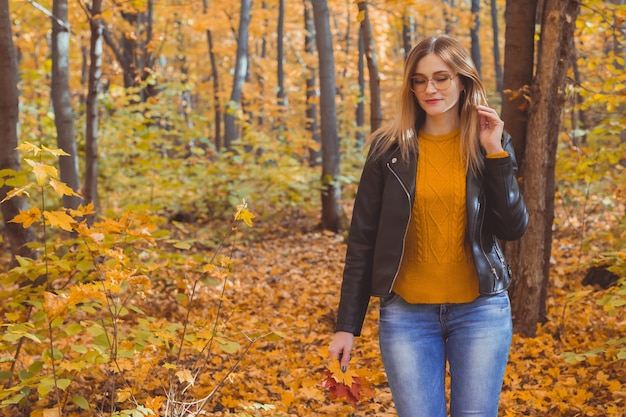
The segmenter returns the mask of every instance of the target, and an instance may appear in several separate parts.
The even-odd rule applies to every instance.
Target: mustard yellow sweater
[[[393,291],[410,303],[460,303],[471,302],[479,295],[477,275],[469,248],[465,243],[466,215],[466,171],[464,159],[460,153],[460,140],[459,129],[444,136],[433,136],[419,132],[419,158],[416,176],[416,195],[405,241],[405,250]]]

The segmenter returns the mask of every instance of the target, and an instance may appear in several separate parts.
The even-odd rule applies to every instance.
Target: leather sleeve
[[[382,204],[382,199],[384,186],[383,169],[380,160],[373,160],[368,156],[360,180],[355,199],[353,213],[348,238],[340,301],[337,316],[336,331],[347,331],[359,337],[369,303],[375,243],[378,231],[378,226]]]
[[[520,192],[517,177],[518,167],[514,152],[510,135],[505,133],[503,147],[510,156],[502,158],[491,158],[485,159],[484,179],[487,204],[487,219],[495,236],[502,240],[516,240],[522,237],[526,230],[529,218],[523,198]]]

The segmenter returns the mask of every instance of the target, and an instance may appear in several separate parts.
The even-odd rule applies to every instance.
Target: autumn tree
[[[224,124],[225,130],[224,145],[226,149],[230,149],[233,143],[238,137],[235,121],[239,110],[242,94],[244,84],[248,67],[248,33],[250,22],[251,0],[241,0],[240,17],[237,40],[236,59],[233,83],[229,102],[224,115]]]
[[[565,100],[564,90],[576,20],[581,4],[574,0],[545,0],[541,23],[541,33],[535,78],[530,88],[529,117],[523,156],[520,162],[521,190],[524,196],[529,214],[529,226],[526,233],[519,242],[507,249],[514,252],[513,260],[517,278],[512,289],[512,305],[515,330],[524,335],[531,336],[536,334],[536,324],[543,319],[541,315],[545,308],[550,266],[555,189],[555,166],[558,137],[561,121],[561,115]]]
[[[502,93],[503,78],[501,62],[500,55],[500,48],[499,35],[500,35],[498,19],[499,13],[497,4],[497,0],[490,0],[490,8],[492,24],[493,42],[493,46],[494,66],[496,81],[496,89],[498,93]]]
[[[414,11],[412,7],[408,7],[403,9],[402,16],[402,41],[404,53],[404,57],[406,58],[415,40],[416,34],[416,26],[414,14]]]
[[[51,47],[52,48],[51,95],[55,118],[55,123],[57,135],[57,146],[69,155],[59,159],[60,179],[76,192],[80,187],[77,147],[74,126],[74,117],[72,109],[71,96],[69,82],[70,77],[69,70],[70,29],[68,19],[68,0],[53,0],[52,38]],[[77,208],[82,199],[74,196],[64,195],[63,200],[64,206],[68,208]]]
[[[314,65],[308,63],[307,67],[308,73],[306,79],[306,91],[305,95],[306,107],[306,126],[314,145],[309,148],[309,166],[318,166],[321,154],[319,150],[320,138],[318,119],[318,94],[316,86],[317,70]],[[304,45],[305,51],[308,55],[313,55],[316,49],[315,44],[315,25],[312,12],[311,0],[304,0],[304,17],[305,41]]]
[[[479,74],[482,75],[482,63],[480,43],[480,13],[481,7],[480,0],[471,0],[471,6],[472,24],[470,28],[471,48],[471,53],[472,59],[474,63]]]
[[[123,72],[124,87],[129,88],[133,87],[139,89],[140,102],[145,102],[147,98],[156,95],[156,82],[146,82],[154,71],[154,58],[150,44],[153,40],[154,0],[148,0],[144,3],[146,9],[137,7],[138,3],[123,4],[119,11],[122,18],[129,26],[128,30],[123,30],[116,41],[113,32],[106,26],[103,32],[104,40],[114,54]]]
[[[284,62],[285,58],[284,47],[284,42],[285,0],[279,0],[279,10],[277,30],[277,71],[278,89],[277,93],[278,105],[284,108],[287,104],[285,92],[285,77]]]
[[[91,33],[90,40],[88,84],[88,91],[86,103],[86,123],[85,174],[84,197],[86,203],[93,203],[95,207],[98,207],[98,194],[97,190],[98,180],[98,124],[99,120],[98,113],[98,96],[100,89],[100,83],[102,71],[103,35],[102,4],[102,0],[93,0],[89,14],[90,25]]]
[[[372,131],[377,130],[381,125],[383,119],[380,89],[380,80],[377,55],[376,50],[371,22],[369,18],[367,0],[358,0],[359,19],[361,27],[360,32],[362,38],[367,65],[369,77],[370,105],[370,127]]]
[[[2,76],[0,80],[0,126],[0,170],[11,170],[15,172],[20,171],[20,160],[16,149],[18,142],[17,126],[18,122],[18,105],[17,66],[15,50],[12,34],[8,0],[0,0],[0,72]],[[25,228],[20,224],[11,222],[21,211],[27,209],[25,199],[19,195],[9,200],[2,202],[0,206],[6,232],[10,243],[13,256],[21,256],[32,257],[31,250],[25,245],[35,239],[33,229]],[[4,199],[14,189],[14,185],[9,184],[0,177],[1,184],[0,193],[0,200]]]
[[[356,137],[356,141],[359,146],[365,145],[365,133],[364,131],[365,119],[365,49],[363,31],[363,26],[360,26],[358,40],[358,58],[357,62],[358,80],[357,84],[358,86],[358,96],[355,113],[355,120],[357,128]]]
[[[529,99],[528,92],[534,76],[535,26],[538,0],[530,0],[526,2],[522,2],[515,0],[508,0],[506,4],[505,17],[506,24],[504,54],[503,87],[504,91],[502,97],[502,116],[505,124],[505,128],[512,138],[516,156],[521,161],[524,155],[528,117],[528,109]]]
[[[222,117],[219,91],[220,89],[219,74],[216,55],[214,49],[213,33],[211,29],[206,29],[206,34],[209,58],[211,65],[211,75],[213,91],[214,121],[214,140],[215,148],[219,151],[221,148],[222,141],[221,128]],[[203,0],[203,14],[207,16],[208,10],[208,0]]]
[[[337,132],[337,127],[335,97],[336,90],[335,79],[335,69],[333,44],[329,21],[329,10],[326,0],[312,0],[314,18],[316,34],[316,43],[318,52],[320,91],[322,162],[322,189],[321,193],[322,209],[321,223],[324,229],[337,232],[344,227],[345,217],[340,204],[341,192],[340,185],[338,181],[340,170],[339,140]]]
[[[451,9],[455,7],[454,0],[442,0],[441,3],[445,23],[444,28],[444,32],[449,35],[451,35],[453,31],[454,22],[452,18],[450,17],[451,13]]]

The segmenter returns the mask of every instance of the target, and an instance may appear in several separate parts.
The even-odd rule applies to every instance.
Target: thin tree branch
[[[33,7],[40,11],[53,20],[64,29],[69,32],[71,32],[69,25],[61,19],[57,17],[51,12],[41,5],[32,0],[27,0]]]

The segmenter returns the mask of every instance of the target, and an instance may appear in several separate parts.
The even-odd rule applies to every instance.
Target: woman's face
[[[411,88],[420,106],[426,114],[426,117],[433,117],[437,118],[453,116],[458,121],[458,113],[459,99],[463,86],[459,77],[439,56],[432,53],[420,58],[412,75],[411,84]]]

